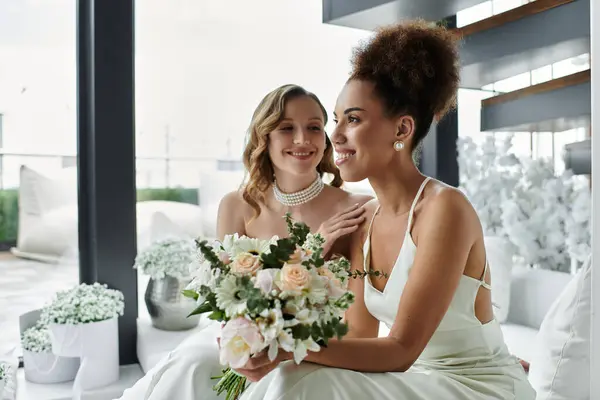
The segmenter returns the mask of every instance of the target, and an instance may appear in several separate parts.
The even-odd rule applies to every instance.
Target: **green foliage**
[[[281,269],[286,261],[288,261],[296,249],[295,241],[291,238],[285,238],[277,240],[276,244],[270,245],[270,253],[266,254],[265,253],[261,254],[261,260],[263,264],[263,269],[274,268]]]
[[[261,260],[265,269],[270,268],[274,268],[281,269],[286,261],[290,259],[291,255],[295,252],[297,246],[302,246],[310,232],[310,228],[306,224],[299,222],[294,222],[290,213],[286,213],[285,218],[289,234],[288,238],[279,239],[276,243],[270,246],[270,254],[261,254]],[[317,251],[312,257],[319,266],[323,265],[324,261],[321,256],[321,251]]]
[[[148,201],[155,200],[172,201],[193,204],[199,204],[198,190],[193,188],[145,188],[137,190],[137,201]]]
[[[322,267],[325,263],[325,261],[323,257],[322,256],[322,248],[321,248],[312,253],[310,257],[310,258],[302,263],[305,267],[310,268],[315,267],[313,268],[318,268]]]
[[[246,304],[248,311],[252,314],[259,314],[263,311],[271,307],[270,301],[263,296],[261,290],[255,287],[251,280],[249,276],[243,276],[238,278],[238,284],[242,289],[235,295],[242,300],[246,300]]]
[[[192,316],[209,312],[212,310],[211,304],[210,303],[205,301],[204,303],[203,303],[191,312],[188,316],[188,317]]]
[[[327,345],[328,341],[333,338],[340,339],[348,333],[348,325],[337,318],[334,318],[326,322],[315,322],[311,325],[299,324],[291,327],[292,335],[295,339],[304,340],[311,338],[320,345]]]
[[[18,214],[19,210],[18,203],[18,191],[15,189],[8,189],[6,190],[0,190],[0,242],[5,243],[9,242],[13,243],[16,241],[18,234]]]
[[[201,253],[207,262],[211,264],[211,269],[217,268],[223,270],[227,269],[226,265],[223,263],[215,253],[213,249],[206,240],[201,240],[203,241],[196,240],[196,244]]]
[[[359,278],[365,278],[366,276],[381,277],[387,278],[388,274],[387,273],[376,270],[363,271],[354,269],[350,273],[350,277],[354,279]]]
[[[292,218],[290,213],[286,213],[285,217],[284,215],[290,237],[297,245],[302,246],[306,240],[307,237],[310,232],[310,228],[306,224],[299,222],[294,222]]]
[[[199,296],[198,293],[192,290],[183,290],[182,293],[183,296],[188,298],[192,298],[194,300],[198,300]]]

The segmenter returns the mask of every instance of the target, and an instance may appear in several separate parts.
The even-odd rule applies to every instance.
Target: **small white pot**
[[[74,380],[80,365],[80,358],[64,357],[58,356],[50,352],[39,353],[23,350],[23,362],[25,378],[26,380],[34,383],[47,384],[66,382]]]
[[[6,381],[5,379],[1,379],[0,382],[0,399],[3,399],[5,384],[6,386]]]
[[[104,321],[74,325],[49,324],[53,353],[65,357],[79,357],[81,361],[73,386],[75,394],[80,393],[84,390],[99,388],[118,381],[119,377],[119,354],[118,331],[118,318],[114,318]]]
[[[80,357],[82,348],[81,331],[82,324],[75,325],[71,324],[50,324],[49,327],[52,346],[52,352],[56,355],[67,357]]]

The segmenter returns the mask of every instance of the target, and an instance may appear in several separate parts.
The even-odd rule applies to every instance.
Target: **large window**
[[[337,97],[349,74],[351,49],[372,32],[322,24],[322,0],[283,1],[279,0],[244,1],[240,0],[202,1],[186,0],[171,2],[160,0],[137,0],[136,5],[136,115],[137,187],[144,200],[176,200],[199,205],[195,212],[188,206],[184,214],[176,212],[184,206],[171,203],[138,205],[138,231],[147,229],[148,233],[139,232],[140,239],[156,238],[163,234],[152,227],[152,213],[161,212],[171,219],[170,227],[193,226],[187,221],[181,221],[179,216],[184,215],[189,221],[195,218],[197,231],[207,236],[214,235],[218,204],[223,195],[239,186],[244,176],[241,158],[248,126],[255,108],[266,94],[280,85],[291,83],[301,85],[318,96],[328,111],[330,122]],[[369,190],[368,182],[348,186],[353,190]],[[141,295],[147,277],[139,276],[138,287]],[[140,316],[145,313],[142,300],[140,302]],[[334,126],[331,121],[326,129],[331,132]]]
[[[240,160],[247,128],[254,110],[263,96],[278,85],[296,83],[316,93],[331,114],[338,94],[348,76],[351,48],[371,32],[322,24],[322,5],[320,0],[285,2],[276,0],[246,1],[207,1],[185,0],[173,3],[160,0],[141,0],[136,2],[136,68],[137,182],[138,188],[182,187],[188,189],[200,189],[202,176],[223,169],[236,169],[235,162]]]
[[[457,26],[462,27],[490,17],[494,15],[499,14],[536,0],[489,0],[463,10],[462,10],[457,13]]]
[[[76,125],[76,0],[0,0],[0,330],[0,357],[19,346],[18,316],[39,307],[51,298],[54,292],[78,282],[78,272],[76,264],[77,244]]]

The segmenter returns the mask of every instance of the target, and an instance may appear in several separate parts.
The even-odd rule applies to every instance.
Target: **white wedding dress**
[[[408,371],[401,373],[366,373],[322,366],[310,363],[296,365],[291,362],[284,363],[260,381],[251,385],[240,400],[359,400],[366,399],[389,400],[510,400],[535,400],[535,394],[518,360],[508,352],[499,324],[496,320],[483,324],[476,318],[474,311],[475,298],[480,287],[491,289],[486,282],[463,275],[448,311],[418,360]],[[122,400],[209,400],[217,398],[212,390],[211,376],[219,372],[216,336],[219,327],[215,324],[190,338],[124,395]],[[374,288],[369,279],[365,279],[365,302],[372,315],[390,328],[394,321],[402,292],[415,257],[416,247],[410,234],[415,207],[429,178],[422,183],[409,212],[408,224],[403,244],[383,293]],[[370,249],[370,229],[364,246],[365,270],[369,269]]]

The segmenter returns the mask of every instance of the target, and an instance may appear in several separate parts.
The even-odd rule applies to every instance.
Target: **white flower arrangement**
[[[138,254],[135,260],[134,268],[141,270],[144,274],[149,276],[154,279],[162,279],[168,276],[179,279],[185,279],[189,277],[189,266],[196,258],[196,249],[194,241],[190,239],[172,238],[166,238],[154,242],[147,248]]]
[[[47,307],[42,310],[42,315],[40,319],[48,323],[61,324],[81,324],[98,322],[114,318],[123,315],[124,309],[124,298],[123,293],[117,290],[110,289],[104,284],[95,283],[91,285],[83,283],[71,289],[63,291],[57,292],[55,298]]]
[[[571,260],[582,262],[589,256],[591,249],[591,229],[590,225],[591,201],[589,188],[579,182],[580,178],[567,171],[559,176],[555,175],[553,162],[543,159],[518,158],[511,152],[512,136],[500,142],[494,134],[489,134],[480,147],[469,137],[459,139],[459,161],[461,188],[469,198],[480,218],[485,235],[505,237],[514,248],[515,255],[522,263],[546,269],[571,271]]]
[[[362,276],[360,271],[351,271],[349,261],[344,258],[326,261],[322,256],[323,238],[318,235],[311,235],[307,226],[301,223],[294,223],[288,213],[286,219],[290,236],[283,239],[274,238],[262,240],[236,235],[227,235],[222,242],[209,245],[207,241],[198,241],[197,246],[201,256],[192,280],[183,294],[197,301],[198,306],[191,315],[207,313],[209,318],[221,322],[220,363],[227,368],[214,388],[218,393],[227,392],[226,398],[237,398],[244,391],[246,379],[228,368],[241,368],[254,355],[264,350],[273,361],[281,349],[293,353],[294,362],[300,363],[310,351],[317,352],[333,337],[342,338],[347,332],[347,326],[341,318],[354,300],[354,294],[348,290],[348,279]]]
[[[512,144],[512,135],[498,143],[494,135],[487,135],[483,144],[479,146],[469,137],[462,137],[458,139],[459,155],[458,159],[460,176],[460,188],[465,194],[477,212],[479,216],[485,236],[506,237],[501,206],[503,202],[511,196],[520,176],[520,162],[510,151]]]
[[[586,182],[576,182],[575,186],[568,201],[571,206],[571,211],[568,215],[565,222],[565,228],[567,236],[566,241],[567,250],[572,260],[582,263],[585,262],[591,253],[591,192]]]
[[[566,245],[565,221],[570,211],[568,200],[572,189],[571,180],[572,175],[568,173],[555,177],[553,165],[547,159],[525,160],[523,174],[511,196],[502,203],[502,216],[507,237],[517,249],[517,253],[525,264],[553,270],[570,271],[569,256]]]
[[[24,331],[21,337],[21,344],[23,349],[35,353],[49,353],[52,351],[52,347],[49,329],[48,330],[48,326],[36,325]]]
[[[11,372],[12,368],[8,363],[1,361],[0,362],[0,381],[6,381],[7,378]]]

